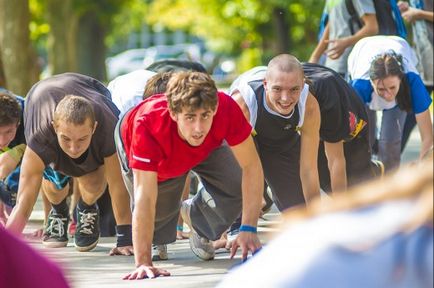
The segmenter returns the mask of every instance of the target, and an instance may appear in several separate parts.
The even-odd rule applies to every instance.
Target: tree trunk
[[[37,80],[40,70],[36,56],[31,46],[29,35],[29,22],[30,16],[28,0],[17,0],[13,1],[7,0],[0,0],[0,29],[2,29],[0,41],[1,45],[1,57],[3,61],[3,66],[7,88],[13,92],[20,95],[25,95],[31,87]]]
[[[78,22],[78,28],[77,33],[79,41],[77,41],[77,56],[78,72],[95,78],[101,81],[106,81],[105,60],[106,49],[104,41],[106,32],[105,27],[93,11],[89,11],[79,17]]]
[[[282,8],[277,7],[273,9],[273,24],[275,33],[276,45],[275,49],[276,54],[288,53],[290,48],[289,29],[289,24],[286,20],[286,14],[287,14],[286,10]]]
[[[48,37],[48,68],[51,75],[77,70],[76,64],[75,51],[76,39],[75,35],[76,17],[73,11],[71,0],[46,0],[46,13],[45,13],[47,21],[50,26],[50,33]]]

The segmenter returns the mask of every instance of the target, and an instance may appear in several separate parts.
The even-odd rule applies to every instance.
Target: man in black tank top
[[[300,62],[294,56],[283,54],[272,59],[263,75],[240,76],[231,87],[231,95],[240,106],[246,117],[254,128],[255,140],[262,164],[266,181],[273,194],[273,199],[280,212],[292,206],[308,202],[319,195],[320,188],[317,165],[317,157],[319,141],[320,119],[320,111],[318,103],[314,96],[310,93],[308,87],[305,83],[303,69]]]
[[[131,224],[131,211],[129,205],[129,197],[122,178],[114,141],[114,129],[118,119],[119,111],[111,101],[110,93],[100,82],[90,77],[73,73],[65,73],[48,78],[35,84],[27,95],[24,110],[24,132],[27,142],[27,147],[24,153],[19,183],[17,203],[7,223],[7,229],[19,234],[26,224],[36,200],[40,187],[52,205],[44,233],[43,244],[49,247],[65,247],[68,242],[67,230],[69,218],[66,200],[69,190],[70,177],[73,177],[81,195],[77,208],[77,227],[74,239],[78,251],[89,251],[95,247],[99,239],[99,209],[95,203],[105,190],[108,183],[117,224],[118,240],[117,247],[113,249],[112,253],[132,255]]]

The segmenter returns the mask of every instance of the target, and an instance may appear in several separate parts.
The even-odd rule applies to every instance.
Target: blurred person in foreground
[[[235,270],[231,271],[218,287],[232,287],[233,283],[242,283],[247,287],[369,287],[373,288],[426,287],[433,287],[433,158],[431,149],[420,163],[404,167],[383,179],[377,180],[355,188],[349,193],[342,193],[335,196],[334,200],[324,203],[317,202],[306,208],[290,211],[283,215],[282,232],[253,258]],[[285,269],[274,269],[280,265],[284,265]]]
[[[11,234],[1,226],[0,228],[0,246],[2,250],[0,254],[0,287],[4,287],[25,288],[29,287],[38,288],[52,287],[61,288],[67,288],[69,286],[61,270],[56,264],[40,254],[33,249],[26,243]]]

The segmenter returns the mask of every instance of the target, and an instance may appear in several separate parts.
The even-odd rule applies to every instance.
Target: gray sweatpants
[[[373,141],[375,141],[378,129],[379,129],[378,150],[378,158],[384,163],[386,172],[399,167],[400,163],[402,134],[405,120],[407,113],[396,106],[396,107],[382,112],[381,128],[376,126],[377,120],[376,111],[368,109],[369,122],[374,124],[369,126],[370,130],[370,136],[371,146],[373,145]]]
[[[221,235],[241,213],[242,203],[241,183],[242,175],[240,167],[228,145],[224,144],[211,152],[207,159],[192,169],[199,177],[205,188],[198,192],[193,199],[190,215],[193,227],[199,235],[210,240],[217,240]],[[153,244],[167,244],[176,241],[176,228],[179,212],[183,187],[188,174],[188,170],[185,175],[158,183],[158,194],[156,207],[155,224]],[[123,178],[131,198],[131,207],[134,208],[133,174],[131,169],[128,166],[128,159],[126,156],[119,129],[121,121],[119,121],[115,131],[115,141],[122,170]]]

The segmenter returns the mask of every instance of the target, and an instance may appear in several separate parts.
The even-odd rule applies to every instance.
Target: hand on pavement
[[[134,253],[133,246],[124,246],[122,247],[116,247],[112,248],[109,255],[112,256],[116,255],[120,255],[129,256],[134,255]]]
[[[242,259],[244,260],[248,257],[248,253],[250,250],[252,254],[256,252],[257,250],[261,249],[262,246],[258,238],[256,233],[246,232],[240,232],[238,236],[234,241],[232,244],[231,251],[231,259],[234,257],[239,247],[241,248],[242,252]]]
[[[140,266],[136,268],[133,272],[129,273],[123,277],[123,280],[138,280],[146,278],[155,278],[159,276],[170,276],[169,272],[163,269],[160,269],[152,266],[140,265]]]

